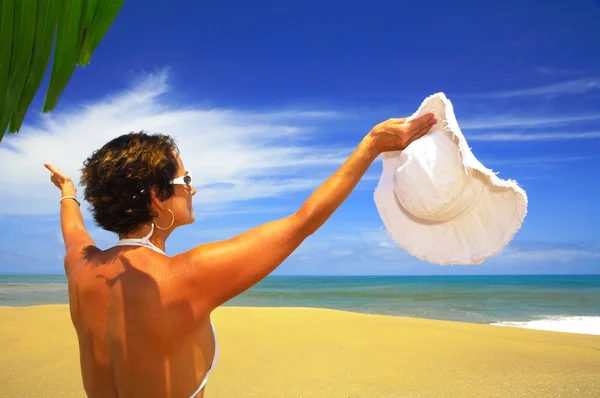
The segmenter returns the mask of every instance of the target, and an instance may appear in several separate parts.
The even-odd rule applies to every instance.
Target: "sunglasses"
[[[169,183],[173,184],[186,185],[191,186],[192,184],[192,174],[190,171],[186,171],[186,175],[174,179]]]

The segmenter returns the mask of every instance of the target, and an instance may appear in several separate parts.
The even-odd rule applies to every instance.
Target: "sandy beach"
[[[208,384],[205,397],[505,397],[600,397],[600,336],[539,331],[474,324],[353,313],[323,309],[220,307],[212,316],[221,346],[220,360]],[[76,337],[66,304],[26,307],[0,307],[0,397],[85,397],[80,378]]]

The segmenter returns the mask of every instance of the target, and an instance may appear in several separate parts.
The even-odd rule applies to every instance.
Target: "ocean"
[[[324,308],[372,314],[379,314],[487,324],[564,332],[600,335],[600,275],[582,276],[549,275],[537,276],[512,276],[270,276],[239,296],[227,302],[224,306],[291,307]],[[45,304],[68,304],[66,279],[65,275],[18,275],[0,274],[0,306],[25,306]]]

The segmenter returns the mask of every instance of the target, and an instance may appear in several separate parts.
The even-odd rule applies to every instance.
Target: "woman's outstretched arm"
[[[231,239],[202,245],[173,258],[172,277],[172,288],[182,301],[189,301],[195,314],[202,316],[259,282],[278,266],[309,236],[319,229],[351,193],[375,158],[384,151],[402,150],[411,142],[427,133],[436,122],[431,113],[421,118],[408,122],[403,119],[391,119],[376,126],[361,142],[340,168],[317,189],[313,192],[300,209],[290,216],[261,225]]]

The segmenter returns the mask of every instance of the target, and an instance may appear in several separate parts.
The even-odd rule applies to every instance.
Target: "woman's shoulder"
[[[106,274],[108,271],[126,276],[134,274],[139,275],[145,274],[149,276],[156,273],[160,274],[172,260],[172,258],[145,248],[115,246],[103,249],[94,246],[90,246],[75,253],[68,254],[65,258],[65,267],[68,277],[70,273],[73,277],[82,278],[93,277]]]

